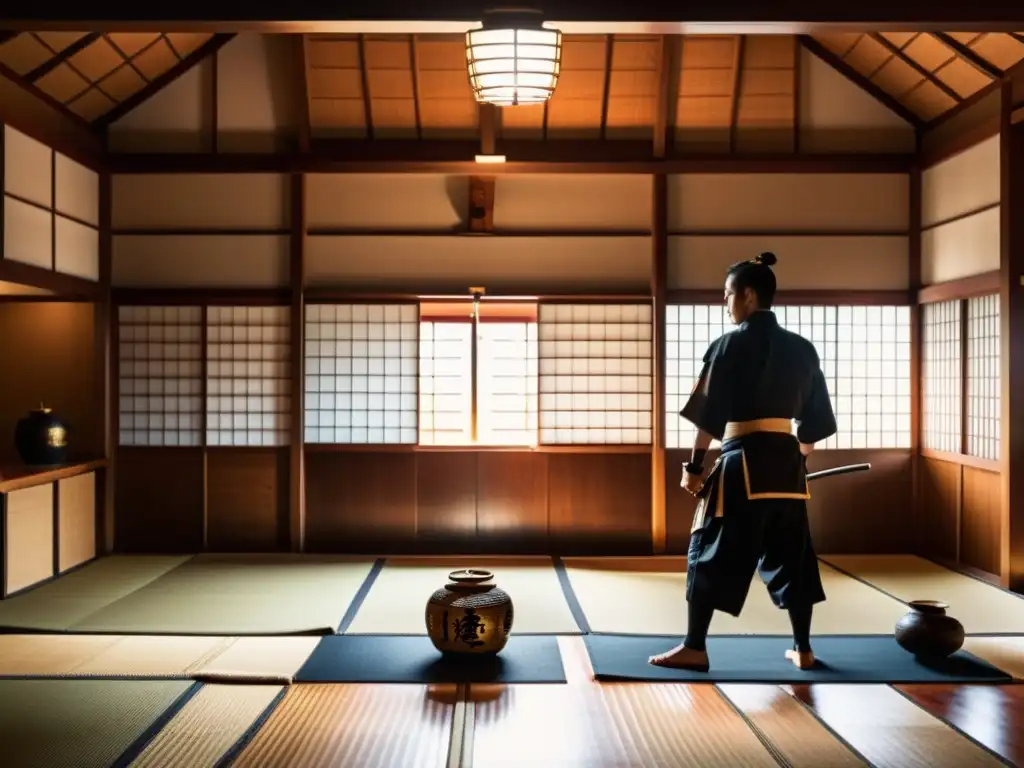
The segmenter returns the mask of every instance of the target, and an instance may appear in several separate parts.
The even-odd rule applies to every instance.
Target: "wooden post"
[[[1024,592],[1024,218],[1020,215],[1024,201],[1024,121],[1014,122],[1011,81],[1004,81],[1002,88],[1001,133],[1001,249],[1000,262],[1001,425],[1000,448],[1001,498],[1000,580],[1002,585],[1018,592]]]
[[[652,538],[653,550],[656,554],[665,552],[667,544],[666,478],[665,457],[665,336],[668,245],[667,224],[668,209],[667,178],[666,174],[657,174],[653,176],[652,205],[652,251],[651,282],[653,334],[652,438],[651,455],[652,479]]]
[[[921,266],[921,197],[922,173],[919,165],[915,165],[909,175],[909,200],[908,285],[911,297],[911,360],[910,364],[911,384],[911,514],[916,523],[912,528],[919,533],[924,531],[925,513],[920,503],[923,463],[921,459],[923,391],[922,363],[923,359],[923,311],[918,295],[922,283]],[[916,538],[912,543],[916,552],[923,553],[923,543]]]
[[[304,450],[304,303],[306,212],[306,187],[304,174],[296,173],[291,175],[291,204],[290,273],[291,301],[290,310],[291,356],[290,360],[291,400],[289,495],[289,544],[292,552],[304,552],[305,515]]]
[[[119,430],[119,399],[115,360],[117,353],[115,333],[117,309],[112,302],[112,178],[109,172],[100,172],[99,178],[99,280],[101,293],[95,304],[94,321],[94,357],[96,368],[96,395],[102,424],[99,447],[107,463],[103,471],[97,502],[96,549],[98,555],[109,554],[115,550],[115,505],[116,459]]]

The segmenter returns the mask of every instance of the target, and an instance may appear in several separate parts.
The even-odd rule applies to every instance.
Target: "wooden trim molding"
[[[105,467],[107,463],[105,459],[97,459],[88,461],[73,463],[56,467],[49,467],[43,468],[18,465],[0,469],[0,493],[5,493],[46,484],[94,471]]]
[[[288,289],[146,289],[118,288],[112,290],[112,299],[115,306],[278,306],[290,304],[290,293]]]
[[[915,161],[915,154],[860,155],[764,155],[732,156],[717,154],[680,155],[654,159],[651,141],[618,140],[602,142],[502,142],[502,150],[509,162],[486,165],[486,175],[534,174],[773,173],[907,173]],[[419,173],[479,176],[482,166],[473,160],[479,149],[478,142],[414,141],[391,140],[378,142],[344,141],[315,146],[309,154],[179,153],[155,154],[114,154],[107,156],[107,169],[115,174],[282,173]]]
[[[946,282],[934,284],[922,287],[917,293],[917,304],[924,304],[934,303],[951,300],[965,299],[998,293],[1000,289],[1000,275],[998,271],[993,271]]]
[[[905,306],[914,304],[912,291],[829,290],[817,291],[791,290],[777,292],[774,301],[774,306],[823,306],[840,305],[863,306]],[[667,291],[667,304],[724,304],[724,295],[721,289],[673,289]]]
[[[507,446],[466,444],[452,445],[388,444],[358,444],[308,443],[303,445],[304,450],[313,453],[351,452],[362,453],[544,453],[584,454],[649,454],[652,450],[652,444],[594,444],[582,445],[578,444],[550,445],[546,444],[534,446],[520,445],[511,445]]]
[[[651,464],[652,486],[652,544],[654,554],[664,553],[667,545],[665,414],[665,393],[666,348],[665,333],[667,301],[668,253],[667,223],[668,219],[668,177],[660,174],[652,178],[652,218],[654,233],[651,244],[651,294],[653,298],[653,316],[652,331],[653,335],[652,406],[652,460]]]
[[[73,299],[96,300],[100,298],[103,292],[102,286],[96,282],[0,257],[0,281],[10,282],[42,289],[53,293],[51,300],[64,300]]]
[[[972,456],[961,453],[946,452],[922,447],[919,454],[924,458],[964,466],[995,473],[1000,473],[1000,464],[998,460],[987,459]]]

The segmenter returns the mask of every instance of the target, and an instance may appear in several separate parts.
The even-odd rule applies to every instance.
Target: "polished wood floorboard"
[[[993,686],[987,685],[902,685],[897,688],[922,708],[944,720],[1014,764],[1024,765],[1024,685]]]

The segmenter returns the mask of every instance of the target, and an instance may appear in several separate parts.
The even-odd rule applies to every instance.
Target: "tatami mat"
[[[426,557],[388,558],[346,634],[399,634],[426,635],[425,607],[433,592],[446,585],[449,572],[466,568],[486,569],[494,572],[494,583],[509,594],[514,605],[513,633],[573,634],[581,631],[573,617],[551,559],[547,557],[454,557]]]
[[[39,630],[65,630],[96,612],[155,581],[189,560],[189,556],[106,556],[58,579],[16,596],[0,601],[0,627]]]
[[[822,558],[838,568],[905,602],[916,600],[938,600],[949,604],[948,614],[958,619],[969,634],[1024,634],[1024,599],[968,576],[963,575],[927,560],[911,555],[833,555]]]
[[[247,637],[233,638],[228,646],[213,658],[194,670],[198,676],[207,679],[243,679],[276,678],[291,680],[315,650],[321,638],[312,636],[308,637]]]
[[[2,680],[0,684],[0,764],[14,768],[97,768],[114,765],[122,754],[148,732],[163,714],[193,687],[191,681],[28,680]]]
[[[74,624],[72,630],[81,633],[243,635],[329,634],[334,632],[373,565],[373,559],[306,555],[221,555],[206,554],[196,556],[180,567]]]
[[[646,557],[642,558],[563,558],[569,580],[593,632],[644,635],[684,636],[687,628],[685,557]],[[820,571],[828,600],[815,606],[812,632],[817,635],[892,634],[896,623],[907,610],[903,604],[822,563]],[[792,632],[787,613],[775,607],[759,578],[755,575],[743,612],[738,618],[716,611],[710,634],[749,634],[788,635]]]
[[[997,667],[1018,680],[1024,680],[1024,637],[985,637],[975,636],[965,638],[963,650]]]
[[[204,685],[194,697],[166,725],[131,764],[132,768],[214,768],[225,754],[254,725],[284,688],[276,685]]]

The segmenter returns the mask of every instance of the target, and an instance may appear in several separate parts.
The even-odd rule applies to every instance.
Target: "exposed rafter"
[[[873,40],[884,47],[894,56],[909,66],[926,80],[943,92],[957,103],[963,100],[957,92],[912,58],[904,53],[902,49],[891,42],[880,34],[872,31],[868,36]]]
[[[806,35],[800,35],[800,42],[806,49],[828,64],[853,83],[871,95],[888,108],[916,128],[922,130],[925,126],[925,122],[891,95],[859,73],[855,69],[823,46],[811,37]]]
[[[190,70],[208,57],[214,54],[235,36],[234,32],[229,34],[216,34],[205,43],[183,59],[176,65],[159,77],[153,80],[143,89],[105,114],[95,123],[100,127],[105,128],[123,117]]]
[[[991,79],[998,80],[1004,76],[1003,70],[997,67],[980,56],[967,46],[961,43],[945,32],[934,32],[930,34],[953,51],[960,59]]]
[[[71,58],[97,41],[101,39],[102,33],[95,32],[85,35],[70,45],[60,51],[54,56],[26,74],[24,78],[28,83],[33,84],[62,65]]]
[[[735,42],[735,51],[733,65],[731,97],[729,127],[729,151],[735,151],[743,75],[746,35],[737,35]]]
[[[309,152],[311,144],[311,125],[308,80],[308,58],[305,35],[301,34],[295,36],[294,44],[295,66],[295,77],[298,87],[295,96],[295,118],[298,148],[300,153]]]

